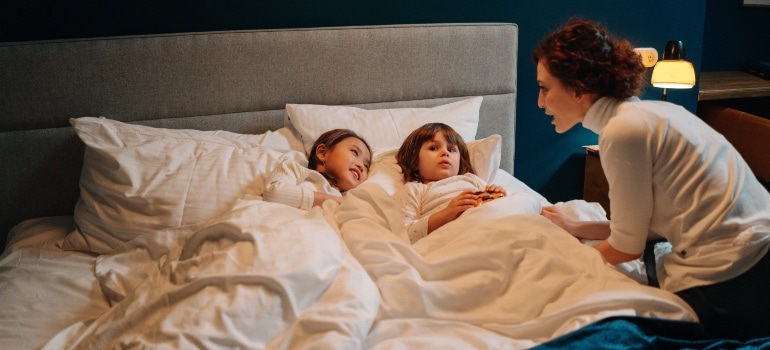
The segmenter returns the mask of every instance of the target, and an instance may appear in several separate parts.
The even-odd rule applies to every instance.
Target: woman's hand
[[[542,215],[551,220],[553,223],[562,228],[574,236],[575,236],[574,229],[574,225],[572,221],[562,215],[557,211],[555,206],[544,206],[541,211],[541,215]]]
[[[547,206],[542,208],[541,214],[549,219],[555,224],[559,226],[575,237],[584,239],[597,240],[607,239],[610,234],[610,221],[579,221],[573,220],[559,213],[554,206]]]

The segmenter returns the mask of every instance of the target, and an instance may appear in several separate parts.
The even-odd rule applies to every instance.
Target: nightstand
[[[609,219],[610,215],[610,210],[608,193],[609,187],[600,162],[600,154],[598,145],[584,146],[586,151],[583,195],[583,199],[588,202],[598,202],[605,210]]]
[[[765,97],[770,96],[770,80],[761,78],[745,72],[739,71],[721,71],[719,72],[701,72],[700,76],[698,101],[713,100],[736,99],[754,97]]]

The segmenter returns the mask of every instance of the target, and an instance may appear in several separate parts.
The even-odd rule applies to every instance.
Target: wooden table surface
[[[712,72],[701,72],[700,77],[698,101],[742,98],[770,96],[770,80],[765,79],[742,71],[716,71]]]

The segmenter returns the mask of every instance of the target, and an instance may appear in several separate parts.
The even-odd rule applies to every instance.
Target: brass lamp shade
[[[695,74],[693,65],[691,62],[683,60],[670,60],[668,61],[661,61],[657,62],[652,73],[651,82],[653,86],[661,88],[672,88],[679,89],[692,88],[695,84]]]
[[[684,44],[680,41],[669,41],[666,46],[662,59],[655,64],[651,79],[651,84],[655,87],[663,88],[662,100],[666,100],[666,88],[681,89],[692,88],[696,83],[694,67],[693,64],[685,59]]]

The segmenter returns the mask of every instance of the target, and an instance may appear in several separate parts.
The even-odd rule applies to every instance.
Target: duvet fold
[[[373,322],[379,303],[377,291],[361,266],[351,255],[319,207],[307,212],[282,205],[255,200],[240,200],[233,208],[221,216],[203,223],[159,231],[130,241],[116,253],[100,257],[95,264],[95,270],[103,291],[113,306],[98,318],[80,322],[68,328],[47,344],[44,349],[177,348],[277,348],[331,347],[339,349],[359,349]]]
[[[696,321],[693,311],[674,294],[640,284],[604,261],[596,250],[582,243],[539,214],[541,199],[514,193],[468,211],[415,244],[410,244],[394,197],[376,184],[364,184],[348,192],[342,205],[330,201],[307,212],[279,204],[243,198],[224,214],[202,223],[157,231],[131,240],[113,254],[97,257],[94,269],[100,288],[112,306],[98,317],[77,322],[50,340],[43,349],[183,348],[301,349],[308,348],[365,349],[445,348],[450,349],[484,348],[527,349],[611,316],[633,316]]]
[[[499,344],[489,348],[528,348],[610,316],[640,316],[692,321],[696,318],[687,304],[673,294],[638,283],[604,261],[595,249],[579,241],[541,215],[536,200],[513,194],[469,210],[411,246],[403,230],[403,222],[398,220],[398,209],[392,197],[374,187],[353,190],[337,211],[336,218],[344,241],[375,283],[381,296],[379,315],[368,340],[373,348],[414,348],[425,344],[426,336],[416,329],[427,329],[458,340],[458,349],[473,344]]]

